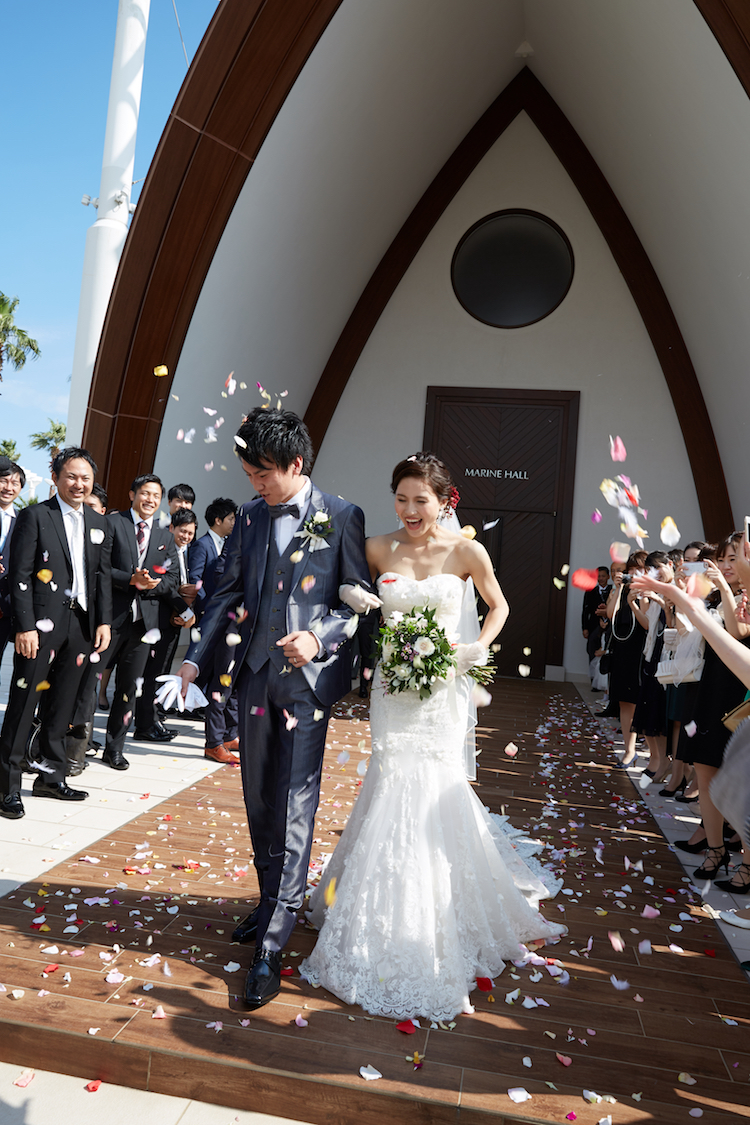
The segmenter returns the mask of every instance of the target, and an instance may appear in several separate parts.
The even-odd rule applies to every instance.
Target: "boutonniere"
[[[319,510],[312,513],[307,519],[300,530],[295,533],[295,537],[299,537],[308,548],[310,553],[329,548],[329,544],[326,540],[333,530],[333,525],[330,517],[327,512]]]

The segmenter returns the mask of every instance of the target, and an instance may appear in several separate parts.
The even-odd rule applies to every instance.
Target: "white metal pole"
[[[76,444],[81,440],[96,356],[107,307],[128,229],[138,118],[140,104],[150,0],[119,0],[99,199],[92,201],[98,209],[98,217],[87,233],[73,363],[67,430],[67,444]]]

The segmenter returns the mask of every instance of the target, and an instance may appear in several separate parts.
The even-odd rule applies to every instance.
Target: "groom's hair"
[[[236,435],[236,447],[238,455],[249,464],[256,468],[263,468],[263,462],[272,462],[285,471],[297,457],[303,457],[302,474],[310,474],[314,453],[309,433],[303,421],[294,412],[257,407],[245,418]]]

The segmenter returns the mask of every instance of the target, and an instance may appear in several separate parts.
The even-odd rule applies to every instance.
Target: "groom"
[[[260,905],[234,930],[233,941],[256,941],[255,957],[245,983],[245,1002],[255,1009],[275,998],[280,989],[281,951],[290,936],[303,903],[330,709],[351,687],[349,640],[357,628],[356,614],[339,600],[340,584],[371,585],[364,547],[363,511],[340,498],[322,493],[307,478],[314,453],[305,424],[292,412],[257,408],[244,421],[235,438],[241,465],[258,497],[239,510],[234,530],[224,549],[225,570],[201,622],[201,641],[190,648],[181,670],[183,694],[202,668],[223,651],[233,657],[228,667],[215,670],[225,676],[226,695],[236,687],[239,700],[240,751],[243,787],[261,894]],[[222,643],[229,632],[230,648]]]

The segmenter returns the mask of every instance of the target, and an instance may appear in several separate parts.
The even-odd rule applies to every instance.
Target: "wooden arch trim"
[[[126,504],[128,483],[140,472],[152,470],[172,378],[200,292],[222,235],[255,158],[299,74],[342,0],[222,0],[204,37],[162,134],[127,238],[106,315],[92,381],[82,441],[102,468],[101,478],[114,504]],[[153,368],[162,363],[170,369],[168,377],[154,378]]]
[[[718,42],[748,95],[750,95],[750,6],[746,0],[695,0],[696,5]]]
[[[380,261],[339,338],[318,383],[305,416],[316,449],[320,447],[349,378],[379,318],[415,256],[443,212],[487,152],[520,112],[526,112],[554,151],[592,213],[629,288],[650,337],[663,372],[683,434],[695,484],[706,536],[718,540],[732,525],[732,513],[718,447],[692,361],[661,283],[630,221],[594,159],[558,105],[528,68],[524,68],[509,84],[469,132],[434,179]]]

